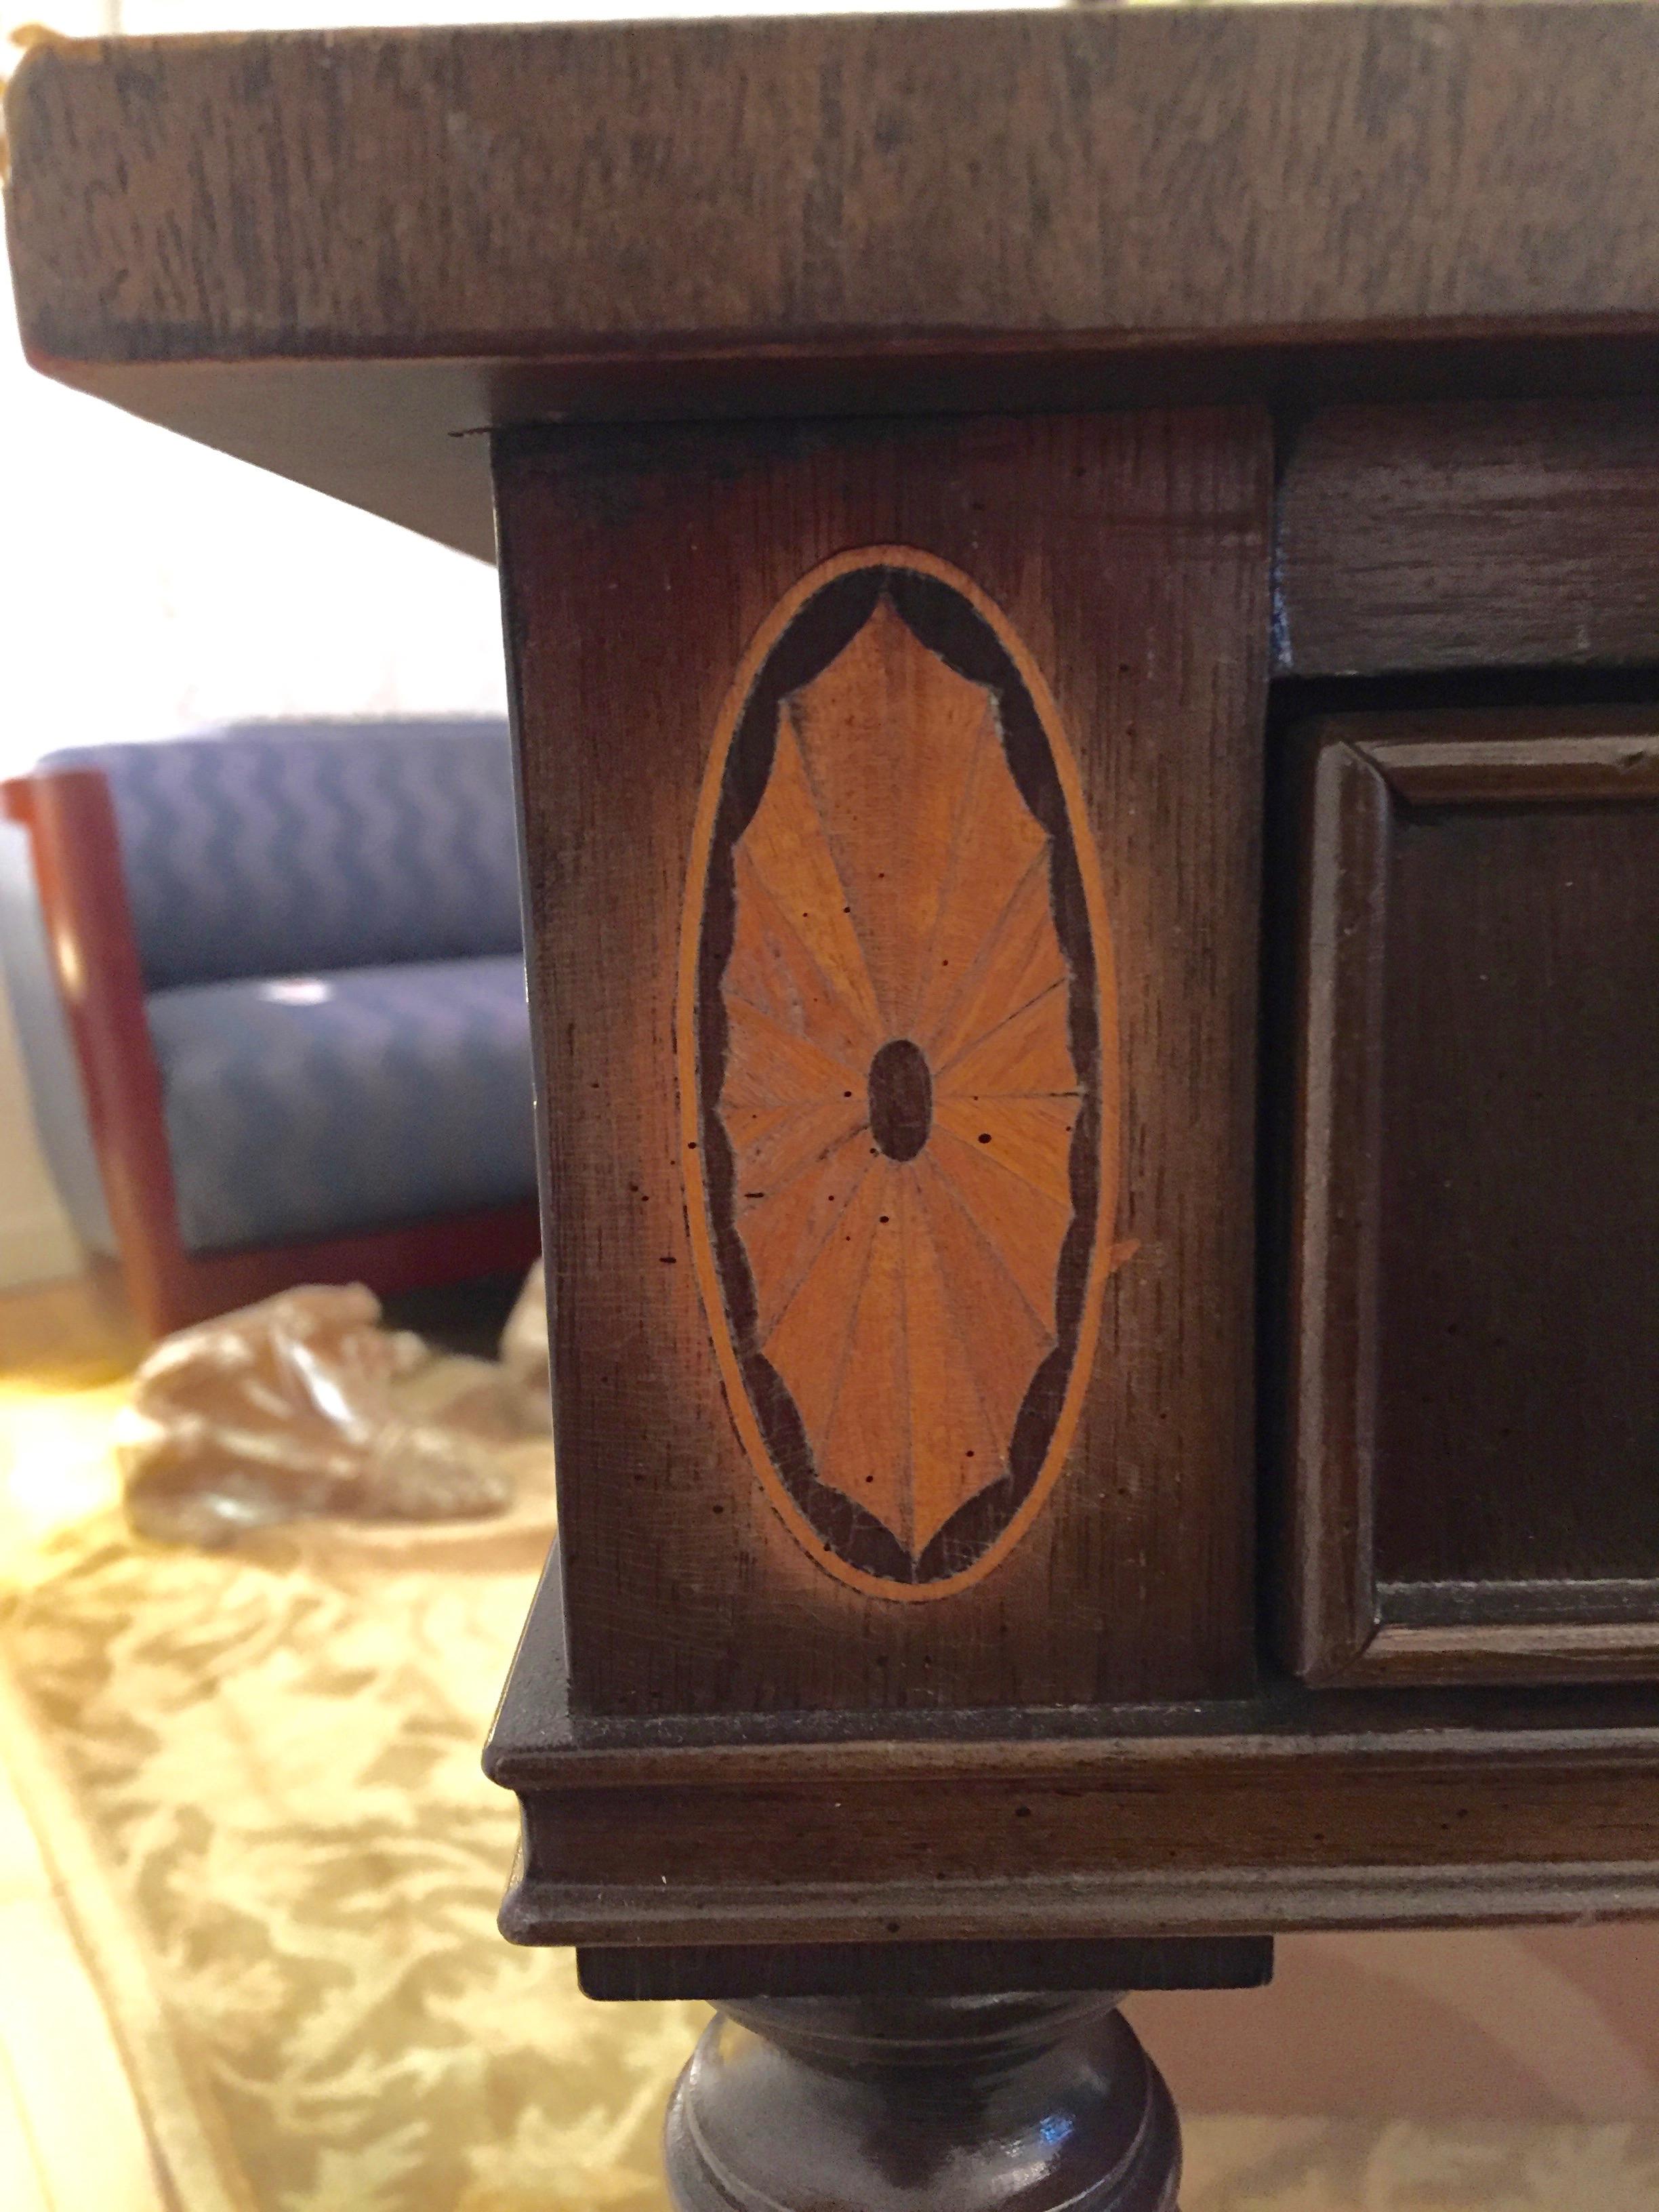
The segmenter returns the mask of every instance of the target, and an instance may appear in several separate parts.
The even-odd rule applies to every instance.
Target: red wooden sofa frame
[[[146,1016],[144,989],[112,799],[105,776],[97,769],[71,769],[0,782],[0,806],[28,832],[49,945],[76,1056],[127,1296],[142,1328],[155,1337],[304,1282],[362,1281],[380,1296],[530,1266],[540,1250],[538,1210],[534,1200],[323,1239],[192,1255],[181,1245],[161,1081]]]

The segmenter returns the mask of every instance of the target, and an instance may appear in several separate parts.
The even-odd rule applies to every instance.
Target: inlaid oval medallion
[[[803,579],[763,625],[738,671],[715,732],[695,836],[682,948],[678,1042],[690,1220],[702,1294],[735,1420],[759,1477],[794,1534],[829,1571],[868,1591],[895,1598],[936,1598],[978,1578],[1007,1553],[1039,1510],[1069,1450],[1094,1356],[1117,1174],[1117,1029],[1109,936],[1074,762],[1047,684],[1004,616],[967,576],[918,550],[882,546],[842,556]]]

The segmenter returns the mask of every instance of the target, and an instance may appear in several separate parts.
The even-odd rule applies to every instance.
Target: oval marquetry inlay
[[[726,699],[707,773],[688,890],[679,1009],[679,1052],[692,1237],[704,1298],[735,1419],[760,1478],[797,1536],[836,1576],[886,1597],[940,1596],[988,1571],[1035,1517],[1069,1449],[1094,1353],[1116,1177],[1117,1067],[1110,943],[1073,760],[1046,684],[1004,617],[969,579],[927,555],[887,546],[842,556],[803,580],[761,629]]]

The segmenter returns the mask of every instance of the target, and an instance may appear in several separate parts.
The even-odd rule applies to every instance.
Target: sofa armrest
[[[145,998],[112,806],[106,779],[95,769],[70,769],[9,780],[0,790],[6,813],[28,830],[52,965],[84,1087],[88,1119],[131,1296],[142,1323],[154,1328],[183,1266],[159,1072],[146,1021]]]

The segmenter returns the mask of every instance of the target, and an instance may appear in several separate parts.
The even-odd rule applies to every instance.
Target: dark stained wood
[[[31,342],[53,359],[558,355],[702,340],[729,351],[883,332],[1201,340],[1651,316],[1659,311],[1659,130],[1641,88],[1659,52],[1654,11],[1607,4],[1327,9],[1317,16],[1043,14],[531,26],[46,44],[25,58],[9,98],[15,240]]]
[[[1267,447],[1260,417],[1200,414],[642,430],[584,429],[503,441],[498,466],[508,630],[527,825],[532,982],[550,1180],[563,1548],[575,1705],[587,1711],[677,1714],[815,1707],[890,1710],[1238,1693],[1254,1677],[1250,1454],[1254,1064],[1260,743],[1266,620]],[[1045,1508],[993,1575],[933,1605],[902,1605],[834,1581],[787,1529],[746,1456],[715,1356],[686,1219],[697,1198],[676,1081],[676,971],[700,794],[720,710],[749,643],[786,593],[833,553],[905,544],[960,569],[1000,609],[1048,684],[1079,768],[1081,831],[1094,842],[1117,960],[1123,1131],[1115,1236],[1139,1249],[1105,1282],[1098,1347],[1072,1453]]]
[[[1402,1727],[1382,1742],[1304,1744],[1285,1739],[1107,1739],[1099,1757],[1049,1745],[1018,1763],[1006,1747],[981,1743],[951,1771],[932,1771],[918,1751],[883,1747],[889,1778],[852,1780],[795,1744],[766,1765],[680,1753],[705,1777],[677,1787],[670,1755],[637,1761],[638,1781],[526,1795],[528,1855],[502,1906],[501,1929],[513,1942],[606,1947],[1092,1942],[1108,1937],[1212,1936],[1327,1928],[1551,1923],[1653,1917],[1659,1910],[1659,1782],[1650,1723],[1616,1751],[1596,1741],[1516,1745],[1514,1732],[1465,1728],[1447,1739]]]
[[[1376,1627],[1370,1466],[1374,1419],[1380,1086],[1377,1080],[1382,1001],[1381,932],[1389,834],[1387,790],[1379,774],[1357,750],[1339,741],[1312,753],[1300,795],[1305,816],[1300,872],[1293,1157],[1287,1196],[1291,1211],[1285,1410],[1278,1429],[1283,1456],[1280,1539],[1285,1661],[1304,1679],[1320,1682],[1345,1669],[1372,1638]]]
[[[1316,414],[1289,440],[1279,513],[1274,668],[1280,674],[1325,676],[1406,671],[1659,662],[1659,409],[1650,398],[1497,404],[1485,395],[1449,404],[1336,409]]]
[[[707,2030],[672,2098],[665,2140],[670,2194],[678,2212],[861,2212],[902,2204],[918,2212],[1175,2212],[1181,2172],[1180,2132],[1167,2087],[1109,1996],[933,1999],[893,1996],[858,2000],[799,1999],[733,2005]]]
[[[1659,1913],[1659,1690],[1634,1683],[1575,1689],[1315,1691],[1279,1684],[1249,1698],[1140,1708],[600,1718],[569,1713],[556,1568],[537,1598],[485,1760],[487,1771],[523,1799],[526,1844],[501,1919],[510,1939],[609,1948],[1017,1943],[1249,1934],[1300,1928],[1548,1922]]]
[[[1291,1658],[1310,1680],[1534,1679],[1620,1673],[1659,1676],[1659,1494],[1653,1480],[1659,1389],[1648,1347],[1659,1324],[1659,1038],[1648,1012],[1659,1000],[1659,715],[1631,710],[1355,718],[1323,726],[1312,745],[1291,1439]]]
[[[952,334],[950,351],[931,338],[828,349],[687,355],[659,344],[627,359],[514,360],[318,358],[90,363],[36,355],[34,365],[59,380],[204,444],[332,495],[488,562],[495,558],[489,429],[578,419],[653,421],[1047,411],[1227,404],[1277,406],[1289,420],[1314,404],[1434,401],[1474,390],[1499,398],[1589,392],[1596,406],[1659,387],[1659,335],[1556,332],[1473,340],[1450,336],[1359,343],[1282,341],[1245,348],[1045,343],[1040,337],[975,348],[970,335]]]
[[[725,1999],[835,1996],[925,1996],[975,1994],[996,1989],[1024,1991],[1263,1988],[1273,1979],[1273,1947],[1269,1936],[1232,1936],[1206,1939],[857,1944],[781,1947],[755,1945],[669,1948],[583,1948],[576,1956],[583,1993],[598,2000]]]
[[[114,814],[106,779],[99,770],[76,769],[13,779],[0,787],[0,805],[28,831],[46,927],[77,1064],[128,1301],[142,1331],[155,1338],[301,1283],[363,1283],[381,1296],[531,1266],[540,1249],[539,1210],[534,1200],[302,1243],[193,1255],[181,1245],[159,1069],[145,1015],[144,994]]]
[[[41,368],[156,420],[486,556],[490,549],[484,454],[466,431],[574,412],[642,415],[1143,404],[1226,397],[1301,403],[1330,390],[1545,390],[1563,375],[1651,386],[1659,320],[1659,124],[1645,91],[1659,65],[1659,10],[1633,4],[1547,4],[1114,10],[337,33],[40,46],[11,87],[9,230],[26,343]]]

